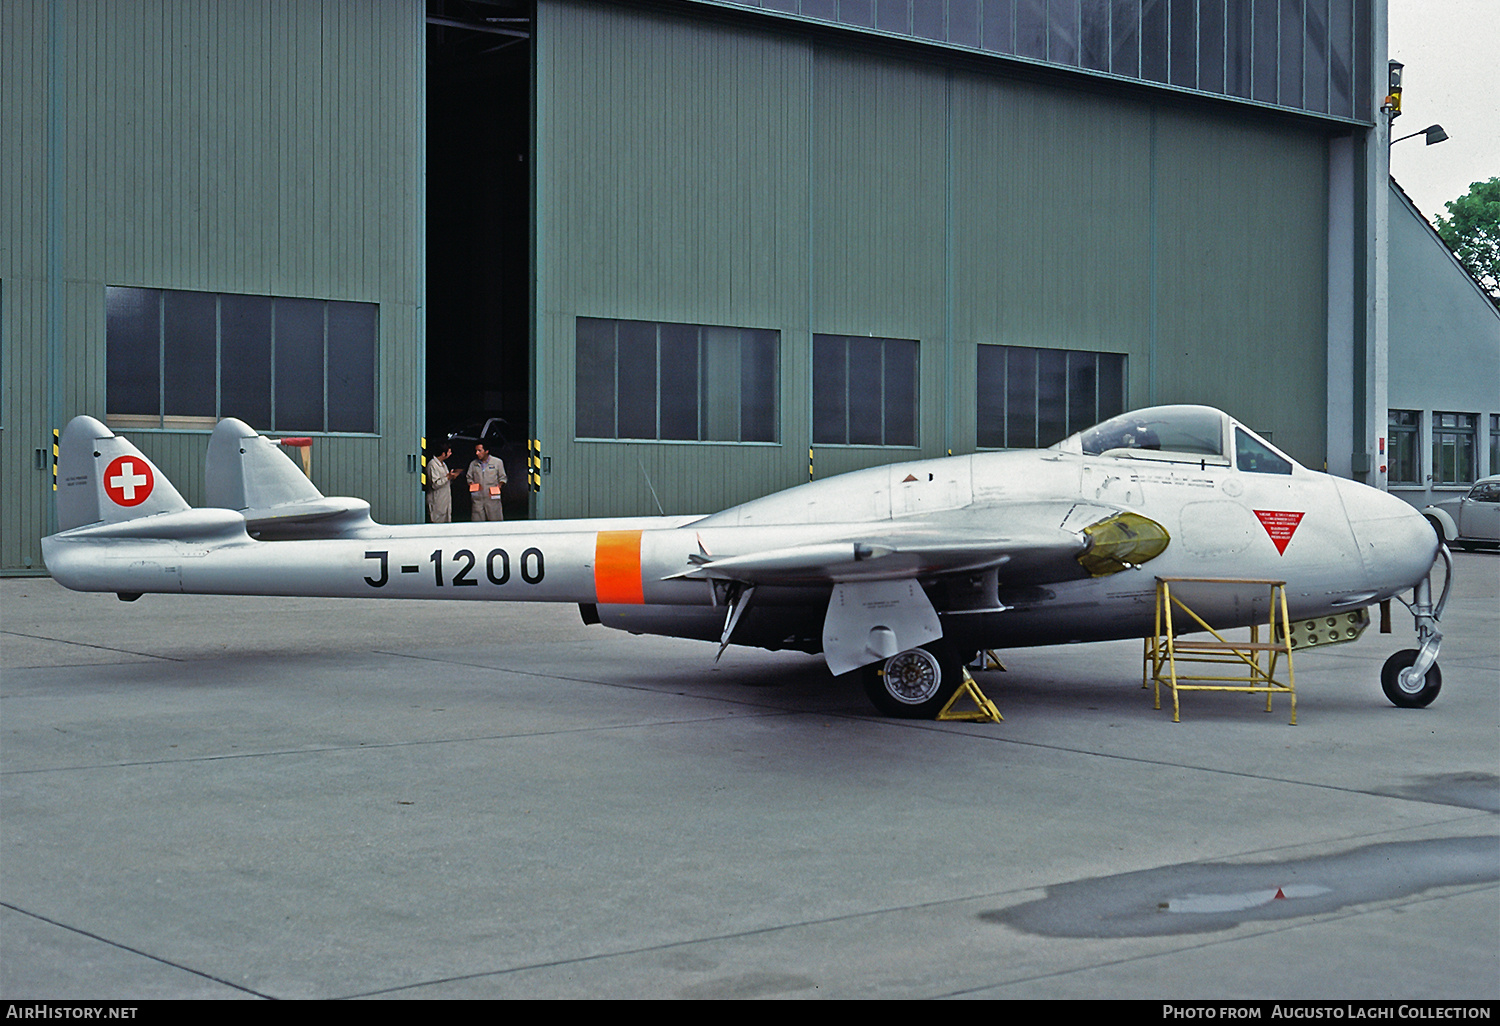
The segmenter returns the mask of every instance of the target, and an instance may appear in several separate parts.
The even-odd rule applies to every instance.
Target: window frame
[[[981,451],[1044,448],[1128,411],[1129,353],[1100,350],[1070,350],[997,343],[977,343],[975,363],[975,448]],[[1090,370],[1092,404],[1074,400],[1079,371]],[[1049,405],[1044,400],[1047,378],[1062,382],[1061,398]],[[998,382],[986,377],[987,367],[1002,369]],[[1013,402],[1029,400],[1029,409],[1012,409]],[[987,396],[999,395],[998,404]],[[1049,438],[1060,429],[1059,437]],[[1012,382],[1013,371],[1019,376]]]
[[[238,417],[262,431],[376,438],[380,433],[380,304],[364,301],[170,289],[147,286],[110,285],[105,288],[105,420],[108,426],[132,430],[193,431],[211,430],[224,417]],[[278,305],[291,303],[316,312],[318,342],[317,426],[302,419],[285,424],[277,415],[278,400],[296,395],[283,380],[278,389],[278,340],[283,344],[282,356],[295,355],[278,335]],[[264,351],[268,366],[258,369],[234,359],[241,351],[239,338],[226,339],[226,303],[235,303],[266,304]],[[132,370],[128,362],[133,361],[139,399],[154,389],[156,412],[116,410],[115,405],[133,405],[120,395]],[[248,372],[257,398],[265,404],[255,409],[225,407],[227,394],[240,392],[245,379],[226,384],[226,376]],[[358,400],[336,394],[335,377],[353,366],[357,384],[368,387],[368,395]],[[366,320],[351,348],[349,339],[335,338],[331,328],[351,314]],[[133,298],[140,304],[139,335],[127,324],[116,320],[115,303],[128,303]],[[181,395],[201,397],[210,376],[212,380],[212,402],[187,412],[177,404]],[[337,418],[346,416],[353,405],[362,420],[367,405],[368,425],[332,427]],[[179,313],[190,322],[193,305],[199,306],[197,331],[173,332]],[[204,336],[204,305],[212,302],[211,340]],[[345,349],[358,357],[349,362]],[[197,367],[180,367],[177,359]],[[226,360],[226,343],[233,349]],[[178,302],[183,309],[169,311]],[[212,413],[200,412],[211,404]]]
[[[1234,464],[1237,470],[1243,473],[1290,476],[1294,473],[1292,461],[1242,426],[1234,425]]]
[[[1431,483],[1434,488],[1468,488],[1478,480],[1478,414],[1469,412],[1445,411],[1432,411],[1432,464]],[[1448,476],[1444,448],[1453,445],[1453,474]],[[1451,418],[1453,423],[1444,423]]]
[[[773,16],[831,24],[847,30],[1020,59],[1195,94],[1293,110],[1324,119],[1369,124],[1375,115],[1366,99],[1372,72],[1384,75],[1365,58],[1372,16],[1363,0],[1330,0],[1289,6],[1281,0],[1095,0],[1081,5],[1078,0],[963,0],[844,0],[729,0]]]
[[[921,340],[868,336],[815,333],[813,337],[811,386],[812,410],[809,437],[814,447],[894,448],[917,449],[921,442]],[[880,424],[875,428],[876,440],[856,440],[856,430],[861,436],[872,430],[869,424],[856,424],[857,409],[851,394],[855,386],[852,371],[856,346],[878,346],[880,359],[878,412]],[[910,357],[909,398],[909,441],[891,440],[892,435],[901,432],[901,425],[893,425],[892,404],[907,397],[893,395],[892,376],[907,368],[893,365],[901,360],[901,349],[908,349]],[[827,381],[820,363],[820,352],[829,353],[836,346],[842,363],[838,397],[820,393],[820,381]],[[842,428],[837,441],[821,434],[819,411],[827,412],[835,407],[842,412]]]
[[[574,441],[710,445],[781,445],[783,433],[781,391],[782,333],[777,329],[695,323],[650,321],[577,315],[574,327]],[[681,346],[689,329],[694,333],[695,437],[663,436],[664,376],[679,368],[663,359],[664,346]],[[638,389],[649,379],[653,390],[649,418],[644,417],[645,403],[626,412],[638,423],[651,419],[655,435],[622,434],[622,396],[632,394],[622,389],[622,369],[633,375]],[[583,397],[591,390],[609,392],[608,405],[613,434],[592,433],[583,429],[602,426],[597,407],[586,407]],[[715,402],[728,402],[723,392],[724,381],[733,379],[735,438],[703,436],[722,432],[711,425],[726,422],[731,409],[714,406]],[[745,389],[747,364],[753,371],[751,389],[770,398],[770,409],[757,412],[755,425],[747,424],[746,405],[754,400]],[[650,360],[622,358],[622,333],[629,332],[638,348],[645,336],[650,335]],[[727,359],[725,346],[732,334],[736,352]],[[756,433],[769,433],[772,437],[746,437],[747,425]]]
[[[1422,411],[1388,409],[1387,442],[1388,446],[1387,473],[1387,483],[1392,486],[1422,487],[1423,483],[1423,469],[1421,437],[1422,425]],[[1398,476],[1398,456],[1401,463],[1407,463],[1410,467],[1410,477]],[[1398,416],[1409,419],[1404,423],[1398,422]]]
[[[1500,475],[1500,413],[1490,413],[1489,418],[1489,463],[1486,472],[1486,476]]]

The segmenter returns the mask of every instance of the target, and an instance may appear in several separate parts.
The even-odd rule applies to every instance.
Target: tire
[[[1395,653],[1385,663],[1381,672],[1381,684],[1386,697],[1396,706],[1404,708],[1423,708],[1430,704],[1439,694],[1441,687],[1441,672],[1436,662],[1429,668],[1420,687],[1415,688],[1403,687],[1400,678],[1400,672],[1414,665],[1418,656],[1418,650],[1410,649]]]
[[[910,649],[865,668],[863,681],[868,698],[881,713],[889,717],[912,719],[933,719],[951,699],[963,679],[962,661],[951,645],[940,640],[923,647]]]

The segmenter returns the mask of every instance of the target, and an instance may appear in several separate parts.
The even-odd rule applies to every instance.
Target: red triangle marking
[[[1259,519],[1276,548],[1279,554],[1284,554],[1288,544],[1295,533],[1305,512],[1254,510],[1255,515]]]
[[[1286,898],[1282,890],[1279,886],[1272,900],[1285,900]]]

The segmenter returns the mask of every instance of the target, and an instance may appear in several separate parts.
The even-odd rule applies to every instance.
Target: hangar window
[[[1042,448],[1118,414],[1125,410],[1126,355],[1118,354],[980,344],[977,357],[976,445],[981,448]]]
[[[1477,414],[1433,412],[1433,485],[1457,485],[1474,483],[1475,476]]]
[[[1421,485],[1419,451],[1420,411],[1408,410],[1389,410],[1389,449],[1388,480],[1390,484]]]
[[[1489,420],[1489,474],[1500,474],[1500,414],[1491,414]]]
[[[813,354],[813,443],[820,445],[916,446],[917,442],[917,399],[918,343],[913,340],[875,338],[859,336],[815,335]]]
[[[705,0],[834,23],[856,31],[915,38],[950,46],[982,50],[1214,94],[1232,96],[1344,118],[1366,118],[1370,114],[1352,103],[1372,69],[1356,58],[1367,51],[1371,19],[1369,0],[981,0]]]
[[[260,430],[371,433],[375,432],[375,388],[378,311],[377,304],[111,286],[106,289],[106,417],[111,426],[131,428],[211,428],[219,417],[236,416]]]
[[[576,323],[576,433],[579,438],[606,439],[778,442],[778,388],[779,332],[773,330],[579,317]]]

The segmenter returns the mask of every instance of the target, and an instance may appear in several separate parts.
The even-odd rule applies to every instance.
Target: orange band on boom
[[[640,554],[642,530],[628,531],[602,531],[597,534],[594,572],[597,601],[602,604],[644,604]]]

